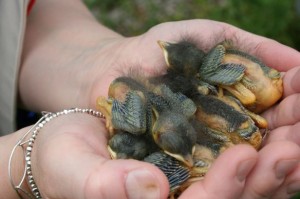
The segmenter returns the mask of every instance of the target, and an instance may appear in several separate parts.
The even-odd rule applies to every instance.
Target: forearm
[[[8,166],[9,158],[13,148],[19,139],[23,136],[26,131],[26,129],[22,129],[15,133],[6,136],[0,137],[0,192],[0,196],[2,196],[5,198],[10,199],[19,198],[17,194],[11,185],[8,173]],[[22,149],[21,151],[19,147],[15,152],[12,160],[11,169],[12,176],[14,180],[15,183],[19,183],[22,177],[22,172],[23,174],[25,164]],[[26,178],[22,186],[23,187],[27,186],[26,182]]]
[[[30,109],[39,111],[44,110],[56,111],[69,106],[89,106],[84,96],[80,96],[89,89],[90,85],[87,85],[88,66],[92,64],[91,61],[96,51],[98,52],[113,40],[123,37],[108,29],[97,22],[82,2],[77,0],[68,0],[64,1],[54,0],[50,1],[38,1],[28,19],[23,52],[21,68],[19,78],[19,91],[21,103],[26,107]],[[102,66],[98,66],[100,71]]]

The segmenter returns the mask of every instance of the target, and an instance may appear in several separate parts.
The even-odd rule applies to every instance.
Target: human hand
[[[67,57],[72,58],[73,54],[78,55],[73,63],[69,60],[60,70],[66,70],[61,74],[67,74],[71,71],[75,77],[71,75],[65,76],[66,80],[55,94],[48,92],[52,84],[47,84],[43,87],[35,89],[46,100],[38,100],[39,103],[34,103],[35,109],[39,110],[53,110],[68,106],[95,107],[96,96],[107,95],[107,89],[111,81],[131,69],[137,69],[149,75],[154,75],[165,71],[165,65],[161,50],[156,43],[156,40],[177,41],[186,36],[190,38],[200,47],[207,50],[224,39],[233,39],[236,45],[259,58],[272,67],[276,67],[282,72],[300,64],[300,57],[298,52],[271,40],[251,34],[226,24],[207,20],[191,20],[187,21],[165,23],[152,28],[146,33],[140,36],[128,38],[116,36],[109,39],[97,46],[97,41],[90,38],[88,42],[96,42],[92,47],[87,46],[86,52],[82,49],[73,50]],[[291,141],[269,143],[258,153],[246,146],[237,146],[230,149],[220,156],[203,181],[195,184],[184,193],[182,197],[191,197],[205,196],[209,198],[237,198],[251,196],[258,198],[265,194],[269,197],[269,193],[282,185],[286,186],[287,177],[280,183],[274,178],[274,168],[277,162],[282,159],[298,159],[299,148]],[[261,190],[257,190],[256,186],[261,179],[256,177],[266,173],[266,167],[270,172],[265,181],[267,185]],[[237,176],[237,169],[245,160],[250,160],[242,170],[242,182],[238,183],[233,176]],[[62,64],[55,64],[45,61],[37,62],[29,60],[28,64],[36,63],[42,65],[61,66]],[[31,89],[37,85],[34,78],[30,79],[25,75],[22,82],[31,81]],[[163,176],[160,182],[164,182],[161,188],[162,192],[161,196],[165,196],[167,190]],[[24,100],[26,106],[31,106],[29,101],[34,102],[34,100]],[[277,153],[279,146],[285,146],[281,153]],[[61,49],[75,49],[68,45]],[[199,183],[203,185],[204,189],[198,190]],[[299,179],[293,172],[289,176]],[[43,53],[44,47],[36,53]],[[23,89],[23,94],[30,93]],[[73,84],[74,88],[70,89],[69,85]],[[90,36],[97,35],[90,32]],[[87,27],[86,32],[91,31]],[[51,80],[51,75],[47,78]],[[257,163],[254,168],[255,160]],[[254,169],[249,173],[253,166]],[[44,189],[42,184],[41,191]],[[58,54],[64,52],[58,51]]]
[[[188,21],[162,24],[153,28],[145,34],[138,37],[130,38],[121,45],[124,50],[115,62],[115,67],[121,66],[125,66],[123,70],[115,70],[115,74],[110,77],[120,75],[120,71],[127,71],[131,66],[134,70],[136,66],[140,67],[139,70],[144,71],[149,75],[160,73],[165,70],[164,61],[160,50],[156,43],[157,40],[171,41],[177,41],[186,37],[190,38],[202,48],[209,49],[217,43],[225,39],[232,39],[237,46],[262,60],[269,66],[286,73],[284,79],[285,98],[279,105],[275,105],[282,111],[277,112],[272,109],[264,114],[270,124],[271,131],[263,147],[258,153],[246,146],[237,146],[230,149],[220,156],[215,163],[202,182],[197,183],[188,189],[182,196],[182,198],[202,198],[283,198],[288,198],[299,189],[293,190],[292,186],[299,187],[300,168],[299,163],[300,158],[299,139],[294,138],[297,136],[297,121],[299,121],[299,117],[285,117],[288,115],[295,115],[298,111],[292,107],[296,107],[297,94],[299,91],[296,81],[298,79],[295,66],[300,65],[300,53],[275,41],[251,34],[226,24],[204,20],[192,20]],[[289,139],[282,139],[279,141],[276,131],[282,132],[281,126],[292,125],[296,126],[283,133],[293,137]],[[205,27],[207,29],[199,31],[198,27]],[[90,96],[96,97],[97,91]],[[215,35],[217,39],[213,39],[211,35]],[[277,122],[273,120],[271,118],[278,118]],[[95,87],[101,87],[96,82]],[[101,83],[102,88],[106,83]],[[95,90],[107,90],[107,88]],[[296,95],[289,99],[292,94]]]
[[[36,183],[43,198],[47,198],[51,199],[55,198],[59,199],[66,198],[74,199],[91,198],[166,198],[168,194],[168,183],[166,178],[159,169],[148,163],[132,160],[111,160],[107,148],[107,135],[104,122],[93,116],[81,113],[62,115],[52,120],[41,129],[34,144],[31,158],[32,172]]]
[[[225,39],[233,39],[236,45],[250,53],[258,57],[268,65],[282,71],[292,70],[292,67],[300,63],[299,53],[274,41],[245,32],[228,25],[216,22],[203,20],[194,20],[190,21],[162,24],[153,28],[143,35],[136,37],[117,40],[111,46],[111,50],[119,52],[109,68],[106,72],[102,72],[101,81],[94,80],[95,83],[92,92],[91,102],[93,102],[98,95],[107,95],[100,91],[106,91],[108,86],[112,79],[124,73],[130,69],[135,70],[140,70],[149,75],[159,74],[165,70],[164,60],[161,51],[156,43],[157,40],[173,41],[177,41],[186,36],[190,38],[201,47],[205,49],[209,49],[217,43]],[[289,183],[299,179],[299,168],[297,169],[299,158],[299,149],[297,141],[293,140],[284,140],[280,142],[270,142],[257,153],[245,146],[237,146],[229,150],[218,159],[210,171],[202,182],[203,189],[202,190],[195,184],[181,196],[191,198],[190,192],[195,197],[203,196],[205,198],[261,198],[265,197],[270,198],[288,198],[287,190]],[[199,32],[195,27],[206,27],[206,31]],[[217,35],[217,39],[211,39],[212,35]],[[289,85],[285,77],[285,88]],[[278,163],[287,162],[285,167]],[[193,192],[193,187],[197,187],[197,192]],[[178,33],[175,35],[170,33],[170,31]],[[273,137],[272,131],[268,139]],[[94,74],[97,74],[96,70],[92,70]],[[181,28],[185,25],[186,31]],[[216,179],[222,179],[225,181],[220,181]],[[279,60],[276,58],[281,55]],[[270,123],[270,117],[267,118]],[[196,39],[194,35],[198,35]],[[272,129],[272,121],[270,125]]]

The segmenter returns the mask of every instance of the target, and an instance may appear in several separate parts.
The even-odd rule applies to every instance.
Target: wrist
[[[12,134],[6,136],[0,137],[0,168],[2,168],[0,174],[0,185],[1,189],[0,190],[0,194],[1,196],[5,196],[5,198],[10,199],[19,198],[18,194],[17,193],[13,187],[9,176],[9,159],[12,152],[13,148],[17,143],[22,136],[26,133],[29,128],[24,128]],[[12,181],[17,185],[21,181],[24,171],[25,166],[24,159],[24,154],[22,149],[18,148],[15,152],[12,158],[12,161],[10,167],[12,176]],[[21,186],[25,191],[30,192],[29,188],[27,184],[27,179],[25,179]]]
[[[90,62],[98,51],[101,52],[113,41],[123,37],[120,35],[100,24],[93,18],[81,1],[67,1],[62,3],[58,0],[47,2],[37,2],[28,20],[24,42],[21,66],[19,72],[19,89],[20,103],[25,107],[34,111],[57,111],[69,107],[86,107],[89,103],[82,94],[87,93],[80,90],[89,89],[89,83],[81,81],[88,77],[84,76],[89,75],[90,65],[95,64]],[[101,63],[98,68],[103,66]]]

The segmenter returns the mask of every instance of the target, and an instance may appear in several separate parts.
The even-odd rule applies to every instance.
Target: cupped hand
[[[286,91],[282,102],[272,109],[265,113],[272,129],[263,148],[258,152],[249,146],[239,145],[227,150],[217,159],[203,181],[195,183],[182,194],[181,198],[252,198],[256,199],[265,198],[287,198],[295,192],[300,179],[300,169],[299,162],[300,158],[299,137],[296,130],[299,129],[297,113],[295,108],[298,92],[294,76],[298,74],[295,66],[300,66],[300,53],[275,41],[258,36],[223,23],[207,20],[191,20],[185,21],[164,23],[154,27],[144,34],[136,37],[126,38],[119,37],[106,42],[104,47],[93,54],[86,63],[91,63],[86,67],[81,78],[87,81],[80,90],[81,101],[86,101],[80,104],[95,108],[96,98],[101,95],[106,96],[109,84],[116,77],[125,74],[130,70],[138,70],[147,75],[161,74],[166,68],[161,50],[157,44],[157,40],[173,41],[175,42],[187,37],[200,47],[206,50],[225,39],[232,39],[237,46],[262,60],[268,65],[285,73],[284,82]],[[39,136],[35,148],[36,157],[33,161],[33,172],[41,192],[48,198],[132,198],[146,198],[148,193],[150,198],[166,198],[168,193],[168,187],[166,179],[158,169],[146,163],[132,160],[110,160],[106,148],[107,138],[105,132],[104,125],[94,119],[81,116],[65,116],[64,120],[53,121],[53,127],[49,125],[48,133]],[[287,111],[284,118],[281,112]],[[157,190],[158,195],[154,195]]]
[[[166,198],[168,194],[168,183],[166,178],[159,169],[147,163],[133,160],[111,160],[107,148],[107,134],[104,126],[104,122],[100,119],[90,115],[79,113],[73,113],[56,118],[47,123],[40,132],[33,147],[32,158],[32,170],[35,181],[43,198],[54,199],[60,199],[64,198],[73,199],[114,198]]]

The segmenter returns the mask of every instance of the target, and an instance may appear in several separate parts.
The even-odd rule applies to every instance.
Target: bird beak
[[[111,159],[117,159],[117,154],[112,150],[110,146],[107,147],[107,148],[111,157]]]
[[[185,156],[184,157],[184,162],[187,166],[191,168],[192,166],[193,168],[194,162],[192,157],[193,156],[189,154]]]
[[[163,42],[165,41],[158,40],[157,42],[158,44],[162,50],[167,49],[165,48],[169,46],[169,43],[167,42]]]
[[[170,66],[170,64],[168,60],[168,53],[166,49],[170,44],[170,43],[159,40],[157,42],[160,47],[163,51],[163,56],[164,54],[165,61],[168,66]]]
[[[174,154],[167,151],[163,151],[167,154],[173,157],[181,162],[182,162],[189,167],[192,168],[194,164],[194,162],[191,154],[188,154],[184,156],[178,154]]]

